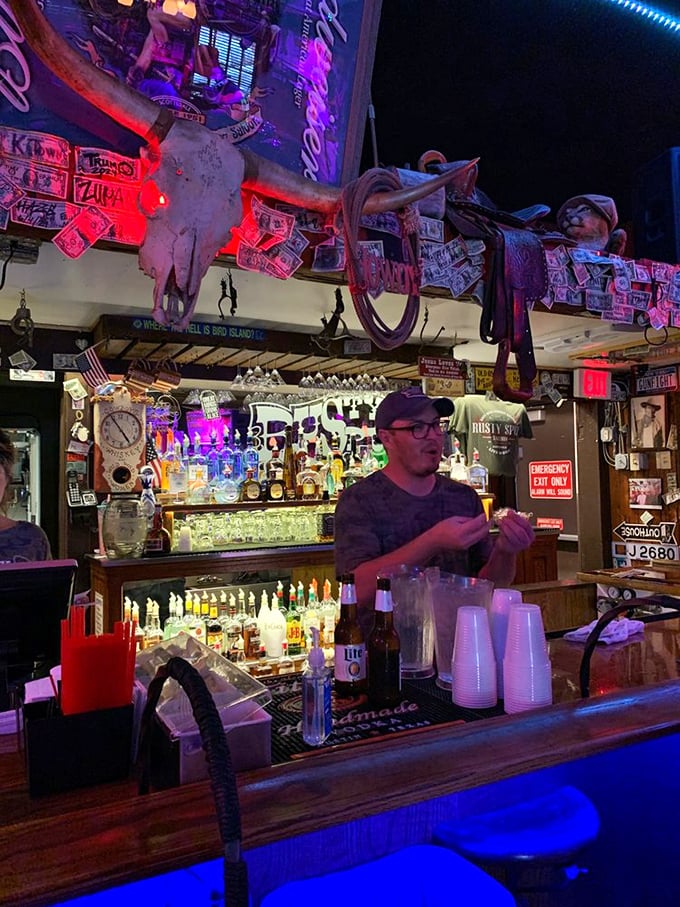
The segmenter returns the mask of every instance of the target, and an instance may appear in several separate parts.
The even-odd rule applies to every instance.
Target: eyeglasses
[[[431,422],[415,422],[411,425],[395,427],[391,426],[386,430],[393,431],[409,431],[414,439],[419,440],[426,438],[430,431],[438,436],[443,434],[448,431],[449,421],[444,419]]]

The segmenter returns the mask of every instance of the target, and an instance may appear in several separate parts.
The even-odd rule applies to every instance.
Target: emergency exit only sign
[[[559,460],[555,461],[534,461],[529,463],[529,493],[531,498],[537,499],[552,498],[569,499],[573,498],[573,479],[572,462],[568,460]]]

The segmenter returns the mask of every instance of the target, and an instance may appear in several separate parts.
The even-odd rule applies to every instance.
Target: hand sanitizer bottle
[[[319,644],[319,627],[311,627],[312,647],[309,653],[305,670],[302,677],[302,735],[305,742],[312,746],[319,746],[326,740],[332,729],[331,695],[332,685],[331,673],[325,666],[325,660],[323,651]]]

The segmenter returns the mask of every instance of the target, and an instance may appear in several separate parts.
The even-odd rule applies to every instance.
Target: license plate
[[[632,560],[641,560],[668,561],[675,562],[680,560],[680,547],[671,545],[662,544],[638,543],[628,542],[625,546],[628,557]]]

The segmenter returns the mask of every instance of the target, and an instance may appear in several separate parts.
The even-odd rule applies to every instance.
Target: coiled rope
[[[369,296],[366,276],[362,270],[359,240],[360,219],[367,198],[377,192],[389,191],[402,188],[396,173],[382,168],[374,168],[367,171],[343,189],[341,199],[346,256],[346,268],[349,288],[359,320],[363,328],[379,349],[386,350],[395,349],[404,343],[412,333],[419,317],[420,301],[419,292],[409,294],[401,320],[395,328],[390,328],[377,313]],[[420,287],[420,274],[418,212],[413,204],[396,213],[401,221],[404,253],[407,265],[414,269],[414,286]]]

